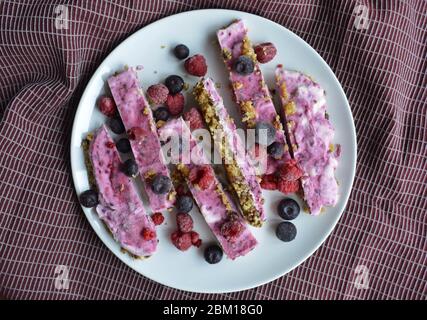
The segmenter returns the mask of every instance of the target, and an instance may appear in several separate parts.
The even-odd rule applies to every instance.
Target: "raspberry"
[[[110,141],[107,141],[109,142],[105,142],[107,143],[105,144],[107,148],[111,149],[112,148],[115,146],[114,142]]]
[[[142,139],[145,135],[144,131],[142,128],[138,127],[133,127],[127,131],[128,137],[131,140],[138,140]]]
[[[207,71],[207,67],[205,58],[201,55],[200,54],[196,54],[186,60],[184,66],[186,70],[190,75],[197,76],[201,77],[206,75]]]
[[[188,193],[188,191],[185,185],[182,184],[178,185],[175,189],[175,190],[178,196],[187,195]]]
[[[204,166],[203,168],[202,166],[202,175],[199,180],[198,182],[198,186],[203,190],[205,190],[211,187],[214,181],[214,179],[213,170],[209,167],[208,166]]]
[[[196,166],[197,167],[194,167],[190,170],[188,178],[191,183],[196,184],[198,184],[197,183],[199,179],[199,174],[200,168]]]
[[[153,221],[155,225],[161,225],[164,221],[164,217],[161,212],[157,212],[155,213],[151,216]]]
[[[280,178],[277,184],[277,186],[278,190],[284,194],[297,192],[299,189],[300,185],[298,180],[294,180],[290,181],[284,180]]]
[[[193,244],[194,246],[198,248],[202,245],[202,241],[203,240],[199,239],[194,243]]]
[[[279,174],[282,180],[290,181],[294,181],[297,180],[302,177],[303,173],[301,169],[297,164],[295,160],[290,160],[285,163],[279,168]]]
[[[178,230],[185,233],[186,232],[191,232],[193,228],[193,220],[189,214],[187,213],[178,213],[176,216],[176,220],[178,228]]]
[[[157,84],[150,86],[147,90],[147,94],[149,101],[153,104],[158,105],[163,104],[166,102],[169,92],[168,88],[163,84]]]
[[[190,110],[185,113],[184,112],[184,117],[185,121],[189,122],[190,127],[191,131],[202,128],[204,127],[204,123],[201,115],[199,111],[195,108],[191,108]]]
[[[191,169],[189,175],[189,179],[193,184],[197,184],[202,190],[205,190],[211,187],[214,181],[214,177],[213,170],[208,166],[203,166],[199,167],[195,167]]]
[[[266,63],[272,60],[275,56],[277,52],[276,48],[275,48],[274,44],[270,43],[262,43],[254,47],[254,50],[257,56],[257,58],[258,62],[262,63]]]
[[[192,243],[191,238],[191,234],[189,233],[183,233],[180,231],[176,231],[171,234],[171,240],[172,242],[179,250],[184,251],[188,250],[191,247]]]
[[[172,95],[169,94],[166,101],[166,104],[168,108],[171,115],[175,116],[179,114],[183,111],[185,101],[184,96],[180,93],[176,93],[178,94]]]
[[[227,241],[231,242],[235,242],[239,236],[240,236],[243,231],[243,227],[241,223],[236,220],[232,220],[225,223],[221,226],[221,234],[225,237]]]
[[[98,106],[101,112],[105,115],[109,117],[113,117],[117,112],[117,108],[115,103],[113,99],[111,97],[105,96],[101,96],[98,102]]]
[[[270,190],[276,190],[277,188],[277,179],[275,175],[274,174],[270,174],[268,175],[264,175],[260,184],[263,189]]]
[[[154,231],[147,228],[143,228],[142,232],[141,232],[143,239],[149,241],[147,240],[151,240],[155,238],[155,233]]]
[[[190,232],[191,237],[191,241],[193,245],[194,245],[200,240],[199,235],[197,232],[193,231]]]

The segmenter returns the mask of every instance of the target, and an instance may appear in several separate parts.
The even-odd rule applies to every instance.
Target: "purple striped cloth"
[[[204,299],[208,298],[225,299],[426,299],[427,295],[427,214],[427,132],[426,47],[427,3],[423,1],[307,1],[299,0],[277,1],[250,0],[232,1],[153,1],[67,1],[68,29],[64,29],[57,17],[65,12],[56,1],[0,1],[0,296],[12,299],[167,299]],[[357,130],[359,154],[355,184],[346,210],[331,236],[315,254],[295,270],[273,282],[251,290],[235,293],[210,295],[189,293],[165,287],[141,276],[122,263],[104,246],[90,227],[79,206],[71,178],[69,160],[69,142],[72,121],[80,96],[94,70],[110,51],[131,33],[162,17],[188,10],[213,7],[236,9],[257,14],[277,22],[299,35],[318,51],[333,69],[347,94],[353,113]],[[55,278],[62,265],[69,266],[69,288],[55,286]]]

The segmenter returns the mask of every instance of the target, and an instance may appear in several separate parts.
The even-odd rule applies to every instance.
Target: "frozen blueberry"
[[[178,44],[174,49],[174,54],[177,58],[181,60],[186,59],[189,55],[189,49],[186,45],[182,44]]]
[[[91,208],[97,205],[98,203],[98,197],[97,193],[93,190],[88,190],[79,195],[79,200],[80,202],[84,207]]]
[[[279,216],[285,220],[292,220],[294,219],[298,216],[300,212],[300,208],[298,204],[294,199],[288,198],[283,198],[279,203],[278,208],[278,212]]]
[[[119,152],[124,153],[129,153],[131,151],[131,147],[129,139],[123,138],[116,142],[116,146]]]
[[[267,151],[269,155],[276,159],[281,159],[284,153],[284,145],[276,141],[277,142],[274,142],[270,145],[268,146]]]
[[[193,207],[193,201],[191,197],[189,196],[184,195],[179,197],[178,198],[176,202],[176,207],[179,212],[183,212],[188,213]]]
[[[152,191],[156,194],[165,194],[170,191],[172,184],[172,183],[169,177],[163,175],[157,174],[152,181],[151,186]]]
[[[281,240],[285,242],[289,242],[295,239],[297,232],[297,230],[294,224],[286,221],[284,222],[279,223],[276,229],[276,236]]]
[[[234,70],[239,74],[243,75],[247,75],[251,74],[254,70],[254,63],[252,59],[247,56],[243,55],[241,55],[241,56],[237,58],[234,64]]]
[[[123,163],[122,168],[123,173],[130,177],[135,177],[138,173],[138,167],[134,159],[128,159]]]
[[[204,256],[206,261],[210,264],[215,264],[221,261],[221,260],[223,256],[223,252],[221,248],[217,245],[211,245],[204,250]]]
[[[183,89],[184,85],[184,81],[183,80],[180,76],[176,75],[169,75],[165,80],[165,84],[169,91],[172,95],[179,93]]]
[[[125,128],[121,119],[117,117],[115,118],[111,118],[108,120],[108,124],[110,128],[113,132],[117,134],[121,134],[125,132]]]
[[[255,139],[257,143],[263,145],[266,143],[267,146],[271,145],[274,141],[275,140],[276,130],[271,124],[263,122],[260,122],[256,124],[255,131]]]
[[[170,114],[167,108],[165,107],[158,107],[154,112],[154,116],[156,120],[157,121],[161,120],[163,121],[167,121],[170,115]]]

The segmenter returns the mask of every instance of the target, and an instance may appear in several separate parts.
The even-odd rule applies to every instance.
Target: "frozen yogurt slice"
[[[245,221],[238,212],[237,208],[228,194],[224,191],[223,187],[216,177],[214,170],[209,162],[205,159],[202,147],[198,145],[195,138],[191,134],[190,130],[182,118],[178,118],[169,121],[159,129],[159,134],[162,141],[168,141],[174,136],[179,136],[184,139],[188,139],[189,151],[193,157],[188,161],[183,161],[177,164],[177,168],[185,180],[193,197],[201,212],[205,220],[221,246],[225,254],[231,259],[243,256],[255,248],[257,241],[245,223]],[[202,170],[211,177],[211,182],[205,185],[201,186],[193,179],[198,174],[199,170]]]
[[[196,85],[193,91],[196,100],[200,106],[203,116],[221,156],[228,179],[236,195],[245,218],[251,225],[260,227],[265,219],[263,204],[262,190],[257,179],[255,169],[246,154],[245,149],[233,120],[229,115],[224,105],[223,100],[216,89],[214,83],[210,77],[199,81]]]
[[[148,197],[150,207],[153,212],[164,210],[172,207],[175,200],[175,192],[173,186],[166,192],[161,194],[154,192],[152,183],[156,176],[164,176],[170,180],[169,173],[161,147],[151,109],[139,85],[139,82],[136,71],[132,68],[122,72],[109,78],[108,83],[120,114],[128,134],[135,160],[138,166],[140,175],[144,182],[145,190]]]
[[[340,146],[334,146],[333,141],[335,131],[326,114],[326,99],[324,89],[309,77],[300,72],[286,70],[280,64],[275,71],[276,82],[282,104],[282,111],[293,148],[293,156],[304,172],[301,182],[305,200],[311,214],[318,215],[324,206],[334,206],[338,199],[338,185],[335,175],[335,169],[337,168],[340,150]]]
[[[101,220],[105,223],[116,241],[118,241],[122,248],[126,250],[133,255],[138,257],[149,256],[155,252],[157,245],[157,240],[155,226],[150,217],[146,215],[143,204],[140,199],[133,184],[130,180],[121,170],[122,163],[119,157],[119,154],[112,139],[103,125],[93,133],[88,135],[86,139],[87,152],[91,167],[91,174],[98,190],[99,198],[99,203],[96,208],[96,211]],[[144,231],[151,234],[150,240],[145,239],[143,235]]]

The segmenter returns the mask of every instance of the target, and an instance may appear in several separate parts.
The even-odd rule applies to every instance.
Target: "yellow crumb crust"
[[[260,227],[263,222],[257,209],[248,184],[237,162],[226,141],[220,137],[221,141],[215,131],[222,130],[223,133],[223,128],[217,115],[212,101],[202,82],[198,82],[194,88],[193,95],[200,106],[206,123],[215,141],[220,153],[228,179],[239,201],[240,206],[247,221],[253,226]],[[229,116],[225,121],[234,122]]]

